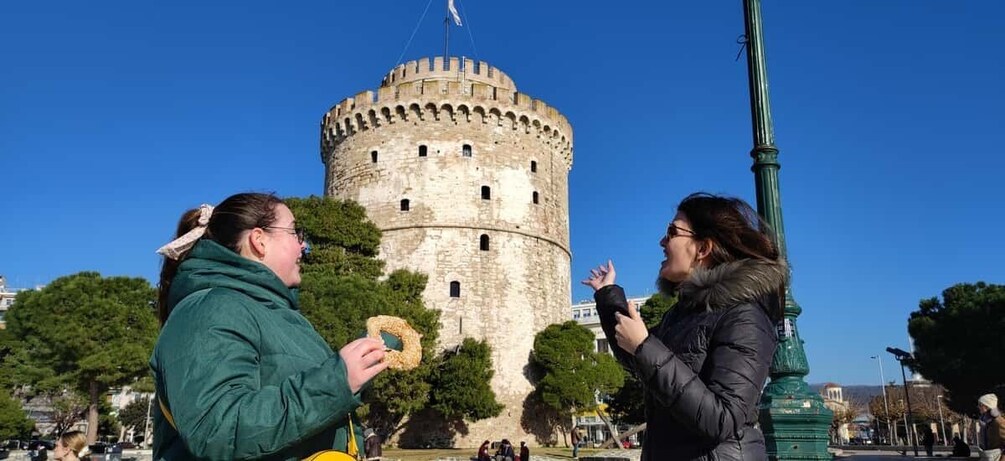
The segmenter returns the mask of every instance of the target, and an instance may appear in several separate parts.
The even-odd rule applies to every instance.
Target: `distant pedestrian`
[[[935,438],[932,429],[927,425],[922,427],[922,444],[926,451],[927,456],[932,457],[933,453]]]
[[[520,449],[520,453],[519,457],[520,461],[529,461],[530,457],[530,451],[525,442],[521,440],[520,444],[521,448]]]
[[[980,414],[978,421],[980,432],[978,439],[978,449],[981,461],[999,461],[1001,458],[1001,449],[1005,440],[1005,419],[1001,414],[997,406],[998,402],[997,396],[992,393],[981,396],[978,400],[978,406]]]
[[[490,440],[485,440],[478,449],[477,456],[478,461],[491,461],[491,457],[488,452],[490,445]]]
[[[367,429],[364,433],[365,440],[364,441],[364,451],[367,461],[378,461],[382,459],[382,452],[381,439],[373,429]]]
[[[574,459],[578,459],[578,450],[581,443],[581,437],[580,430],[579,426],[575,426],[572,430],[570,436],[570,440],[572,444],[573,452],[572,456]]]
[[[955,435],[953,438],[953,457],[960,457],[969,458],[971,454],[971,451],[968,445],[963,441],[959,435]]]
[[[514,461],[515,455],[513,448],[511,444],[508,439],[503,439],[496,453],[496,461]]]

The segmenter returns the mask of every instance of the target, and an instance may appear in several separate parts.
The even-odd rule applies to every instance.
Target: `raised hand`
[[[345,364],[347,372],[347,379],[351,392],[356,393],[369,381],[380,372],[387,368],[387,363],[382,361],[385,354],[385,345],[382,340],[366,337],[351,342],[342,348],[339,353]]]
[[[601,265],[590,271],[590,276],[580,282],[592,287],[595,291],[609,285],[613,285],[615,282],[616,274],[615,269],[611,260],[608,260],[607,265]]]
[[[617,345],[630,354],[634,354],[639,345],[648,337],[648,330],[637,309],[634,302],[628,301],[628,308],[629,316],[625,316],[619,312],[615,313],[617,324],[615,327]]]

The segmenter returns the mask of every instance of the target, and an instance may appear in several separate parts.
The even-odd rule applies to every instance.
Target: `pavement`
[[[930,457],[922,455],[917,457],[913,456],[913,451],[909,449],[905,455],[898,451],[862,450],[837,450],[835,456],[835,460],[862,461],[895,461],[899,460],[922,461],[936,461],[963,460],[963,458],[955,458],[948,456],[948,453],[935,453],[935,456]],[[975,449],[970,458],[978,458]]]

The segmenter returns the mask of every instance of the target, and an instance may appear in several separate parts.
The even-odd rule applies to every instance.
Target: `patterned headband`
[[[200,215],[198,221],[197,226],[178,238],[159,248],[156,252],[172,260],[177,260],[186,252],[193,247],[196,242],[204,235],[214,208],[213,206],[203,203],[200,207]]]

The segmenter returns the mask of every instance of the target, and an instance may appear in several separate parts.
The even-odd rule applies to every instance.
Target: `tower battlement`
[[[345,99],[331,108],[324,116],[321,123],[321,155],[322,161],[335,145],[355,133],[395,123],[442,119],[446,117],[455,123],[479,123],[505,127],[527,133],[534,133],[557,147],[565,161],[567,170],[572,167],[572,130],[568,121],[558,110],[541,100],[515,90],[515,84],[507,75],[481,61],[477,67],[471,59],[464,59],[465,66],[458,68],[460,60],[452,57],[450,67],[444,67],[442,57],[434,58],[431,68],[428,59],[412,61],[397,67],[385,76],[381,86],[376,92],[367,90]]]
[[[386,74],[381,83],[382,88],[413,81],[438,79],[440,80],[469,81],[481,83],[495,87],[515,91],[516,87],[511,78],[505,73],[483,61],[476,62],[472,59],[452,57],[448,61],[440,57],[434,57],[432,61],[427,58],[407,62],[396,67]]]

